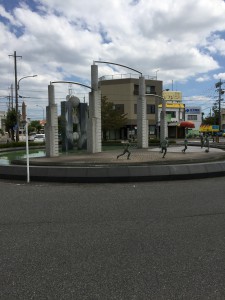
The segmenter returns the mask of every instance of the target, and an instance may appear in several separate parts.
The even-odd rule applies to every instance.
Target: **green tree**
[[[117,110],[112,102],[109,102],[108,103],[106,95],[101,98],[101,119],[102,123],[103,139],[105,140],[107,139],[106,135],[108,130],[114,130],[119,129],[125,126],[127,122],[126,114],[120,112],[122,111],[118,110]]]
[[[211,114],[204,118],[202,124],[205,125],[219,125],[219,109],[218,104],[219,103],[215,102],[212,107],[212,116]]]
[[[9,134],[9,136],[14,142],[15,138],[15,135],[14,128],[17,123],[16,112],[16,110],[14,109],[10,109],[12,110],[8,110],[5,123],[6,130]]]
[[[29,132],[35,132],[40,133],[40,131],[43,127],[41,125],[39,120],[35,120],[31,121],[31,122],[28,129]]]

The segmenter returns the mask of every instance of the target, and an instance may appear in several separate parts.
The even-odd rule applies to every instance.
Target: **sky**
[[[154,76],[163,81],[163,89],[181,91],[183,95],[183,102],[188,106],[200,106],[207,116],[214,102],[218,99],[218,92],[214,86],[220,79],[225,83],[225,4],[224,0],[105,0],[22,0],[0,0],[0,111],[7,110],[11,86],[15,84],[14,61],[13,56],[16,50],[18,79],[28,76],[37,75],[39,76],[25,78],[20,81],[19,94],[19,107],[24,100],[27,106],[27,116],[32,119],[42,119],[45,114],[45,108],[48,104],[48,85],[53,81],[74,81],[90,86],[91,66],[94,61],[105,61],[124,65],[139,71],[146,76]],[[81,102],[88,102],[89,89],[77,85],[55,84],[56,102],[65,101],[67,95],[71,93],[80,98]],[[98,63],[99,76],[135,73],[128,69],[107,64]]]

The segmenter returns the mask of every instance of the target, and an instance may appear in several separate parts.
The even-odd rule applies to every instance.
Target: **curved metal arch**
[[[76,82],[68,81],[53,81],[55,82],[50,82],[50,84],[61,83],[65,83],[79,85],[90,89],[93,90],[93,88],[89,86]]]
[[[94,61],[94,63],[103,63],[115,65],[119,66],[124,67],[131,70],[136,72],[140,74],[141,74],[142,77],[142,73],[141,72],[129,67],[127,67],[127,66],[115,63],[103,61]]]

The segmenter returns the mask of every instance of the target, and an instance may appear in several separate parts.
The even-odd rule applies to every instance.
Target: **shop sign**
[[[200,108],[194,107],[192,108],[186,108],[185,111],[186,114],[200,114],[201,111]]]
[[[218,132],[219,130],[219,125],[201,125],[199,129],[200,132]]]
[[[182,93],[177,91],[163,91],[163,96],[164,100],[169,101],[181,101],[182,99]]]

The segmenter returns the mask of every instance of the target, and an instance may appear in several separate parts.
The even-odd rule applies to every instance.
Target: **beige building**
[[[102,96],[106,96],[108,101],[114,103],[116,110],[120,110],[121,112],[126,114],[127,122],[127,126],[115,132],[109,132],[108,139],[124,139],[129,137],[136,136],[137,132],[137,102],[139,91],[139,78],[129,78],[115,79],[111,78],[109,79],[105,76],[100,78],[99,82]],[[162,81],[151,79],[145,79],[146,89],[146,101],[147,105],[146,109],[147,115],[147,119],[149,123],[149,135],[156,135],[156,128],[158,112],[158,105],[163,101],[161,100],[162,94]]]
[[[221,129],[224,130],[225,130],[225,108],[222,108],[221,111]]]

